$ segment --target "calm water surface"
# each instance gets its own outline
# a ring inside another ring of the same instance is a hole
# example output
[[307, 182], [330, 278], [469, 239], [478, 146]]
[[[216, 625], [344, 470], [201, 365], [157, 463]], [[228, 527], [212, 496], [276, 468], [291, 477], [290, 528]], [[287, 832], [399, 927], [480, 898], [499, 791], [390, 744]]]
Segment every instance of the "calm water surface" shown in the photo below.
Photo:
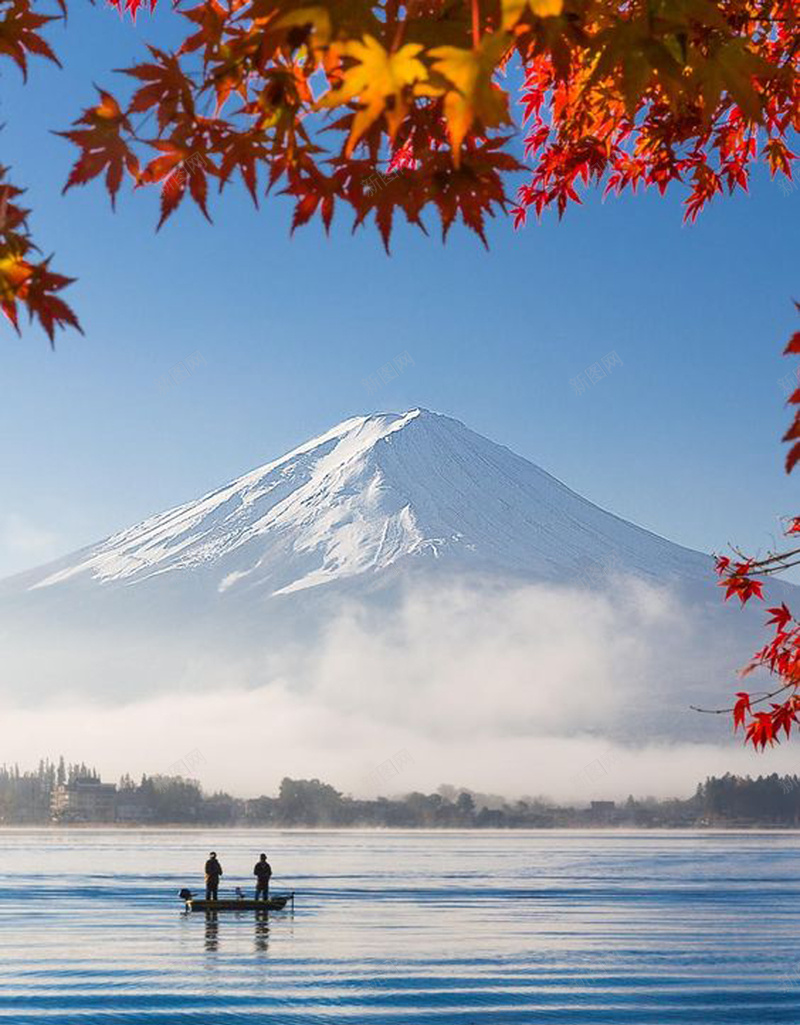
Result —
[[[687, 1023], [800, 1023], [800, 838], [797, 834], [553, 833], [200, 832], [0, 831], [0, 1022], [129, 1025], [328, 1025], [404, 1025], [409, 1022], [460, 1025]], [[267, 850], [275, 870], [274, 889], [297, 889], [296, 910], [258, 919], [254, 913], [219, 914], [217, 921], [183, 913], [174, 893], [184, 885], [200, 889], [203, 860], [210, 849], [218, 850], [226, 875], [224, 889], [251, 884], [249, 875], [259, 850]]]

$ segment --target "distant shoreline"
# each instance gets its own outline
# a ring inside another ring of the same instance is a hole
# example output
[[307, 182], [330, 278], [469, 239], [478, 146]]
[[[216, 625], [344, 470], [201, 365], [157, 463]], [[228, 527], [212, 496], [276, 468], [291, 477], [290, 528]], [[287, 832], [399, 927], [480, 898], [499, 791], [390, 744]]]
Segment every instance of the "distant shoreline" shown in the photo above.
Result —
[[550, 832], [555, 830], [604, 831], [758, 831], [785, 832], [800, 829], [800, 776], [708, 777], [691, 797], [666, 799], [628, 797], [624, 802], [594, 798], [595, 782], [609, 775], [600, 761], [581, 774], [589, 793], [576, 805], [557, 804], [546, 797], [509, 798], [442, 784], [434, 793], [414, 791], [391, 797], [360, 798], [351, 796], [318, 779], [282, 779], [277, 795], [243, 799], [223, 792], [207, 793], [197, 780], [180, 776], [142, 776], [138, 783], [125, 774], [118, 783], [104, 782], [96, 771], [83, 764], [69, 766], [60, 758], [58, 763], [43, 759], [35, 771], [21, 772], [17, 767], [0, 766], [0, 828], [83, 829], [103, 828], [124, 831], [148, 829], [347, 830]]
[[46, 833], [64, 831], [77, 832], [159, 833], [164, 832], [208, 833], [324, 833], [439, 834], [512, 835], [519, 834], [594, 833], [614, 834], [641, 833], [685, 833], [708, 834], [733, 833], [761, 833], [800, 834], [800, 825], [741, 824], [685, 825], [622, 825], [524, 826], [447, 827], [427, 826], [396, 827], [363, 825], [320, 825], [312, 826], [189, 824], [184, 823], [134, 824], [96, 823], [0, 824], [0, 832], [37, 832]]

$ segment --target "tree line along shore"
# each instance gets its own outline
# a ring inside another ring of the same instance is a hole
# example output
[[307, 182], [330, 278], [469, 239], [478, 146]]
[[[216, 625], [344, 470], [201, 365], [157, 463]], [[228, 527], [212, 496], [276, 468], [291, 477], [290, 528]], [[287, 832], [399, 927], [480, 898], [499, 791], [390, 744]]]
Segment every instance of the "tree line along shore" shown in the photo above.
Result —
[[0, 825], [148, 825], [340, 828], [347, 827], [426, 828], [567, 828], [628, 827], [661, 828], [733, 828], [752, 827], [791, 828], [800, 826], [800, 777], [773, 775], [755, 778], [729, 775], [707, 778], [688, 799], [629, 798], [622, 802], [589, 799], [573, 806], [558, 805], [543, 798], [508, 800], [443, 784], [435, 793], [410, 792], [399, 797], [353, 798], [318, 780], [283, 779], [277, 795], [243, 799], [221, 792], [205, 793], [198, 780], [172, 775], [143, 776], [138, 783], [126, 774], [117, 784], [103, 782], [97, 772], [84, 764], [66, 764], [62, 758], [57, 762], [42, 760], [36, 770], [21, 771], [18, 766], [0, 766]]

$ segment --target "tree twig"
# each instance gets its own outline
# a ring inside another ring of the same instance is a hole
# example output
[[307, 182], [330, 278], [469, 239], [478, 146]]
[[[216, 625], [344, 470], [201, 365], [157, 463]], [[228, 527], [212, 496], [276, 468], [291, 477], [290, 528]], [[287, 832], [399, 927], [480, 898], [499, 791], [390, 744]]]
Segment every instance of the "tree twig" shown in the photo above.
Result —
[[[751, 705], [757, 705], [775, 696], [788, 689], [796, 689], [798, 685], [794, 683], [787, 683], [771, 693], [766, 693], [758, 697], [751, 700]], [[709, 709], [701, 708], [690, 704], [690, 709], [699, 713], [719, 715], [733, 713], [734, 707], [719, 709]]]

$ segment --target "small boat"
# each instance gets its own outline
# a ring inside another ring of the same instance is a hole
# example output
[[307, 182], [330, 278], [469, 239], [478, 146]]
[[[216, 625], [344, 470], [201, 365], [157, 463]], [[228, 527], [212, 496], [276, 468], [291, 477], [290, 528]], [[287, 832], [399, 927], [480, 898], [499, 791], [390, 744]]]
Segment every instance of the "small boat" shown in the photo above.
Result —
[[184, 889], [179, 892], [179, 896], [185, 903], [186, 911], [193, 912], [242, 911], [272, 911], [283, 910], [288, 902], [294, 910], [294, 893], [272, 897], [268, 900], [258, 900], [246, 898], [242, 895], [231, 899], [208, 900], [195, 898], [189, 890]]

